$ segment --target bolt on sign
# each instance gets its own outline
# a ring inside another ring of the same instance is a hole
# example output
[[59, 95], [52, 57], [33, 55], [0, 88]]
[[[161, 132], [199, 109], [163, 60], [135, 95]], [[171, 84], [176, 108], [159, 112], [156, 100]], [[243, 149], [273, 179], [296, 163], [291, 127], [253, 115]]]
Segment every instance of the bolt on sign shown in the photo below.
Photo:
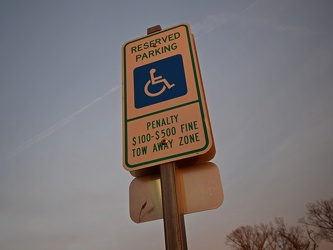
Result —
[[126, 42], [122, 47], [123, 109], [123, 165], [128, 171], [132, 171], [191, 157], [206, 154], [214, 145], [206, 103], [193, 36], [189, 24], [179, 24], [179, 25], [159, 31], [155, 33]]

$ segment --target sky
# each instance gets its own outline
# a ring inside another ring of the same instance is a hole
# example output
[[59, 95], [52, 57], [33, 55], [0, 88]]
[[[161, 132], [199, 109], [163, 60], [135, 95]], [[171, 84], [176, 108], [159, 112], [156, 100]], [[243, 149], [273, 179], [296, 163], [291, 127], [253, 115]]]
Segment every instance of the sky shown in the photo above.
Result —
[[[62, 1], [36, 1], [0, 0], [0, 249], [12, 250], [77, 249], [83, 250], [126, 249], [165, 249], [163, 221], [159, 220], [137, 224], [131, 221], [129, 214], [129, 186], [134, 177], [122, 167], [122, 75], [121, 46], [126, 42], [146, 34], [148, 28], [159, 24], [163, 29], [185, 22], [190, 25], [195, 39], [216, 148], [216, 157], [211, 161], [219, 167], [225, 197], [222, 206], [217, 209], [184, 215], [188, 248], [192, 250], [211, 249], [231, 249], [225, 245], [225, 236], [238, 226], [268, 223], [276, 216], [283, 216], [288, 225], [296, 224], [299, 218], [306, 214], [306, 203], [333, 198], [333, 81], [333, 2], [329, 0], [265, 0], [149, 1], [92, 1], [84, 0]], [[321, 243], [319, 250], [332, 249], [332, 245]]]

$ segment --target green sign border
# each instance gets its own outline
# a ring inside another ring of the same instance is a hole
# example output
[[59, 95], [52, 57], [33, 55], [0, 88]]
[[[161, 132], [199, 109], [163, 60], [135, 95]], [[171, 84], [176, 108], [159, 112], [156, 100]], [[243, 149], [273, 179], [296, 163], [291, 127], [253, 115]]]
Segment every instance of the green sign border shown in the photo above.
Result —
[[[205, 114], [200, 90], [198, 77], [197, 72], [195, 65], [195, 61], [196, 59], [193, 45], [191, 42], [191, 35], [189, 31], [189, 26], [186, 24], [181, 24], [167, 29], [133, 40], [130, 41], [123, 46], [123, 60], [124, 64], [123, 77], [124, 80], [123, 85], [123, 91], [124, 95], [123, 97], [124, 113], [123, 118], [125, 134], [125, 141], [124, 139], [125, 147], [125, 163], [128, 168], [133, 168], [133, 170], [142, 169], [144, 165], [149, 165], [156, 162], [158, 166], [158, 162], [170, 159], [177, 158], [177, 157], [192, 154], [199, 153], [207, 149], [210, 143], [209, 140], [207, 128], [207, 125], [205, 121]], [[132, 43], [138, 41], [178, 28], [183, 26], [185, 27], [187, 36], [188, 44], [190, 51], [192, 65], [195, 81], [197, 91], [198, 99], [184, 104], [178, 105], [172, 107], [147, 114], [130, 119], [127, 119], [127, 87], [126, 68], [126, 47]], [[204, 133], [206, 141], [206, 145], [199, 149], [194, 150], [185, 152], [156, 159], [132, 165], [128, 161], [128, 131], [127, 124], [132, 121], [140, 119], [144, 117], [151, 116], [160, 113], [179, 108], [185, 106], [193, 104], [198, 102], [199, 104], [200, 110], [203, 126]]]

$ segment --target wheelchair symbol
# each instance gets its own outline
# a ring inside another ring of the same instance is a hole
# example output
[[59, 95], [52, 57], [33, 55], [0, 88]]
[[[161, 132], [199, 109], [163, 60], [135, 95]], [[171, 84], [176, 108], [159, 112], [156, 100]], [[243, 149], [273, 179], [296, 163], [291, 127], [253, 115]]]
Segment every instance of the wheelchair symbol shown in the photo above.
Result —
[[[153, 97], [158, 96], [163, 93], [166, 89], [167, 88], [169, 89], [175, 86], [175, 84], [171, 84], [164, 78], [161, 77], [163, 76], [156, 76], [155, 78], [154, 74], [156, 71], [155, 67], [150, 70], [150, 80], [145, 84], [144, 91], [147, 96]], [[149, 88], [148, 90], [150, 84], [154, 85], [159, 83], [163, 83], [163, 86], [161, 90], [157, 92], [153, 93], [149, 92]]]

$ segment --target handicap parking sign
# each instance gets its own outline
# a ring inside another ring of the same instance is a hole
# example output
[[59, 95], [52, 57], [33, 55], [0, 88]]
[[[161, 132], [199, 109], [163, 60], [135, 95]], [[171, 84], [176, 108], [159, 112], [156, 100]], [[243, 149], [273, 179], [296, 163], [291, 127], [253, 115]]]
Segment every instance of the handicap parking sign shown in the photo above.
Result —
[[135, 108], [141, 108], [185, 95], [187, 93], [187, 89], [182, 56], [178, 54], [149, 64], [138, 67], [134, 69], [134, 96]]

